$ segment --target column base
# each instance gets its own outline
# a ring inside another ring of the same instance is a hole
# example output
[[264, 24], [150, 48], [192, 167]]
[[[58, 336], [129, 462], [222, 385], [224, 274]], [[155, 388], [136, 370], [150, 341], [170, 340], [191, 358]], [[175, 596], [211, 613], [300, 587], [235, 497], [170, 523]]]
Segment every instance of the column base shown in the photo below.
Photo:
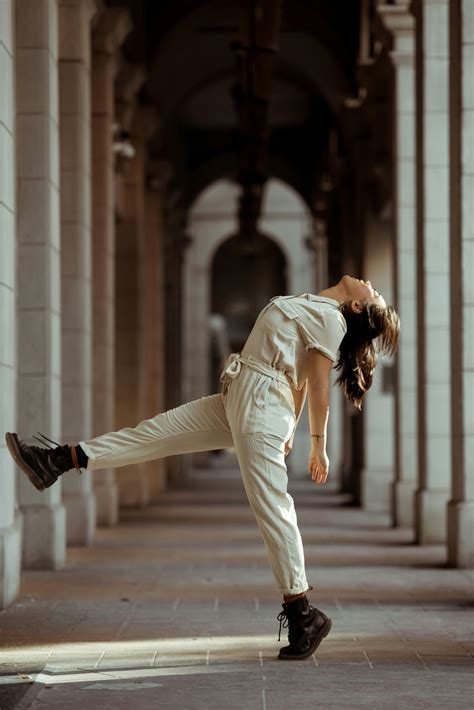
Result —
[[94, 493], [88, 490], [84, 491], [81, 490], [71, 491], [63, 489], [63, 503], [67, 511], [66, 520], [66, 533], [67, 545], [89, 546], [94, 539], [96, 523], [96, 502]]
[[119, 491], [120, 506], [127, 507], [145, 507], [149, 502], [149, 493], [148, 480], [146, 466], [142, 464], [134, 464], [136, 465], [122, 467], [116, 471], [117, 480]]
[[445, 544], [447, 541], [447, 505], [449, 498], [449, 492], [446, 490], [428, 490], [425, 489], [416, 491], [415, 537], [417, 543], [422, 545], [440, 543]]
[[55, 570], [64, 566], [66, 555], [66, 510], [62, 504], [58, 503], [51, 505], [28, 505], [21, 509], [24, 517], [23, 530], [23, 566], [27, 569]]
[[474, 568], [474, 501], [464, 502], [449, 501], [448, 506], [448, 564], [453, 567], [460, 568]]
[[119, 518], [119, 489], [116, 482], [115, 470], [101, 471], [103, 470], [94, 473], [94, 492], [96, 499], [96, 514], [97, 526], [102, 527], [112, 527], [118, 524]]
[[361, 506], [366, 510], [378, 512], [389, 512], [391, 505], [391, 486], [394, 474], [392, 469], [384, 469], [366, 468], [361, 471]]
[[415, 523], [415, 503], [416, 485], [414, 481], [395, 481], [392, 486], [392, 503], [393, 525], [398, 528], [413, 527]]
[[0, 529], [0, 610], [4, 609], [15, 600], [18, 594], [20, 585], [21, 559], [23, 515], [17, 514], [11, 526]]

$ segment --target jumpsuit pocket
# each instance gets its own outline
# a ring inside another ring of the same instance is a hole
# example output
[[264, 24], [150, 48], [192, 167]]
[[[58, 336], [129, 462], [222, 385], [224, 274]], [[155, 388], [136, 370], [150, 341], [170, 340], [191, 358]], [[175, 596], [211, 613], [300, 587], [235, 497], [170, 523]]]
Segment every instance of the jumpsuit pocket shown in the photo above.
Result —
[[261, 376], [257, 382], [253, 391], [253, 402], [256, 408], [260, 410], [264, 409], [268, 398], [268, 394], [271, 381], [269, 377]]
[[244, 435], [262, 437], [270, 436], [282, 440], [289, 438], [289, 431], [291, 427], [290, 420], [294, 421], [294, 417], [289, 416], [288, 410], [281, 384], [269, 377], [262, 375], [257, 375], [247, 405], [243, 408], [240, 431]]
[[242, 378], [237, 389], [232, 391], [232, 398], [230, 405], [235, 423], [239, 433], [245, 436], [261, 436], [266, 433], [269, 422], [273, 417], [274, 404], [272, 396], [272, 382], [271, 378], [246, 368], [241, 376]]

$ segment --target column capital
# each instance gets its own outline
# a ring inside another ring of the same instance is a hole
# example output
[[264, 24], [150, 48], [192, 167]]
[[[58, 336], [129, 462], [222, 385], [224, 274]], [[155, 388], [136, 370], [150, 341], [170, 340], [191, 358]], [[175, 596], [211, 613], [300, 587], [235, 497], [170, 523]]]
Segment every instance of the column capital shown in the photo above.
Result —
[[386, 28], [391, 34], [393, 42], [393, 46], [390, 52], [391, 59], [396, 64], [409, 64], [414, 61], [415, 43], [415, 19], [410, 10], [410, 0], [401, 0], [395, 5], [390, 5], [381, 3], [377, 6], [377, 10], [382, 22]]
[[137, 107], [137, 95], [146, 79], [146, 70], [143, 64], [133, 64], [122, 60], [117, 72], [115, 84], [115, 100], [116, 118], [123, 130], [131, 131], [131, 127]]
[[122, 8], [112, 7], [108, 7], [100, 10], [95, 17], [93, 22], [92, 41], [92, 50], [96, 53], [114, 54], [123, 42], [132, 29], [133, 25], [128, 10]]
[[83, 8], [89, 12], [91, 16], [101, 9], [102, 1], [100, 0], [59, 0], [58, 5], [60, 7], [72, 7]]
[[98, 9], [98, 5], [96, 0], [59, 0], [58, 5], [59, 36], [58, 49], [58, 53], [59, 59], [71, 61], [81, 61], [90, 62], [90, 27], [93, 19]]

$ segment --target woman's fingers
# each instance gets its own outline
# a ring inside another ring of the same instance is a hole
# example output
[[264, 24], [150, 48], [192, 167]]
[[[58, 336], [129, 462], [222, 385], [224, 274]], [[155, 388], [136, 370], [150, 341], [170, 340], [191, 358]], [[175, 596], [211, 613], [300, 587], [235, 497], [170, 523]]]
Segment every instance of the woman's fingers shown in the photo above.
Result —
[[312, 480], [318, 483], [325, 483], [327, 479], [328, 473], [328, 468], [320, 466], [313, 464], [309, 470], [311, 474]]

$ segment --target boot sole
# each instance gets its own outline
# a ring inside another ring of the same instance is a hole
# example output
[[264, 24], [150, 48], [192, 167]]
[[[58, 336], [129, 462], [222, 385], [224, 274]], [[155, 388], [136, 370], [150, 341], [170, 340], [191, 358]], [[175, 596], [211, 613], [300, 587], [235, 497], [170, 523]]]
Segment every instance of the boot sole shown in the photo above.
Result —
[[6, 433], [5, 438], [6, 444], [11, 455], [17, 465], [28, 477], [37, 490], [41, 491], [45, 490], [45, 486], [42, 480], [23, 458], [17, 441], [17, 435], [10, 433]]
[[329, 633], [331, 629], [332, 625], [331, 619], [327, 619], [327, 620], [316, 637], [315, 637], [311, 646], [309, 650], [302, 654], [298, 655], [279, 655], [277, 660], [304, 660], [311, 656], [317, 649], [322, 641]]

